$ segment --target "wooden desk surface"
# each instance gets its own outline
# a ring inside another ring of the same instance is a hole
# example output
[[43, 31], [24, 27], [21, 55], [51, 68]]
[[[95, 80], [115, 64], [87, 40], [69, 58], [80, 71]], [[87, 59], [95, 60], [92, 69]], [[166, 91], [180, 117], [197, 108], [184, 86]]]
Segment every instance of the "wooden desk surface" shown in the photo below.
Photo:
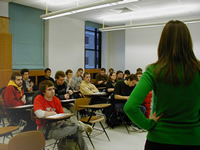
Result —
[[42, 119], [55, 121], [66, 119], [67, 119], [74, 115], [74, 113], [60, 113], [62, 114], [58, 114], [46, 117], [47, 118], [44, 118]]
[[106, 87], [97, 87], [98, 90], [102, 90], [107, 88]]
[[92, 108], [96, 109], [105, 108], [111, 105], [112, 104], [95, 104], [93, 105], [79, 105], [79, 107], [84, 108]]
[[20, 127], [18, 126], [11, 126], [7, 127], [0, 127], [0, 136], [5, 136], [3, 135], [9, 134], [14, 131], [18, 129]]
[[29, 105], [15, 106], [11, 107], [5, 107], [5, 109], [28, 109], [33, 108], [33, 104], [29, 104]]

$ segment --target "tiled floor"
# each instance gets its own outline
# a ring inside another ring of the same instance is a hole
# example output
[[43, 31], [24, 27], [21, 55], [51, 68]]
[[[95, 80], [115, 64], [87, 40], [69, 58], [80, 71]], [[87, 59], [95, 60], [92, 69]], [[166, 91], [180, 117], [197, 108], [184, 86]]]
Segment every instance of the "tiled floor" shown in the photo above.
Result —
[[[110, 140], [109, 142], [107, 138], [104, 133], [92, 138], [92, 140], [95, 146], [95, 150], [143, 150], [147, 132], [141, 132], [143, 133], [135, 132], [130, 132], [130, 134], [129, 135], [124, 126], [118, 126], [113, 129], [107, 128], [106, 130], [110, 138]], [[88, 138], [85, 138], [86, 141], [88, 145], [89, 150], [93, 150], [93, 147], [92, 147], [90, 142], [89, 142]], [[50, 140], [46, 141], [46, 145], [47, 144], [54, 142], [54, 140]], [[48, 147], [47, 146], [46, 150], [53, 150], [52, 146]], [[4, 138], [0, 137], [0, 141], [2, 144], [3, 139]], [[7, 139], [6, 138], [5, 143], [7, 143], [9, 139]], [[57, 150], [57, 148], [54, 149]]]

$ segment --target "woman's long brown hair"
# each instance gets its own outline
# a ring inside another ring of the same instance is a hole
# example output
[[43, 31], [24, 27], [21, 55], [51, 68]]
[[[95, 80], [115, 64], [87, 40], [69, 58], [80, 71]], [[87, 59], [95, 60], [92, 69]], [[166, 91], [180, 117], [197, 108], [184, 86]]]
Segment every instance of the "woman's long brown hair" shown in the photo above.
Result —
[[162, 32], [160, 40], [158, 47], [158, 58], [157, 62], [154, 63], [154, 68], [153, 70], [156, 75], [157, 79], [157, 81], [163, 81], [170, 84], [175, 85], [179, 85], [180, 83], [180, 78], [178, 70], [179, 65], [182, 69], [182, 73], [183, 83], [187, 85], [190, 84], [193, 79], [196, 72], [200, 72], [200, 63], [195, 56], [193, 50], [193, 48], [191, 36], [189, 30], [185, 24], [183, 22], [179, 21], [169, 21], [165, 26]]

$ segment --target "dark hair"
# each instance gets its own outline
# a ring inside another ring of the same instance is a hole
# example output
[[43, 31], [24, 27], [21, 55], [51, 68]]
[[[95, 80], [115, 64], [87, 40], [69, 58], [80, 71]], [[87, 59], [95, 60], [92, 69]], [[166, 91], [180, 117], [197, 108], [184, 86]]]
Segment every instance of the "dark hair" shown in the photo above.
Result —
[[136, 80], [137, 82], [138, 80], [137, 75], [135, 74], [130, 74], [126, 79], [126, 80], [130, 79], [130, 81]]
[[109, 76], [108, 81], [111, 81], [111, 77], [113, 74], [113, 73], [117, 74], [114, 72], [110, 72]]
[[54, 86], [53, 82], [49, 80], [44, 80], [40, 82], [39, 87], [39, 92], [43, 94], [44, 93], [45, 93], [47, 87], [49, 87]]
[[138, 71], [137, 73], [136, 71], [136, 75], [142, 74], [141, 75], [143, 74], [142, 71]]
[[114, 72], [114, 69], [112, 68], [110, 68], [108, 72]]
[[158, 48], [158, 58], [157, 62], [154, 63], [154, 67], [153, 70], [156, 75], [157, 82], [158, 81], [163, 81], [167, 83], [175, 85], [179, 85], [180, 83], [178, 72], [178, 68], [180, 67], [182, 68], [183, 80], [184, 84], [190, 84], [193, 79], [196, 72], [200, 72], [200, 64], [194, 54], [191, 36], [189, 30], [185, 24], [182, 22], [177, 20], [175, 21], [169, 21], [165, 26], [162, 32], [159, 43]]
[[72, 73], [74, 72], [70, 69], [68, 69], [65, 73], [65, 75], [68, 75], [68, 73]]
[[51, 71], [51, 69], [50, 68], [46, 68], [44, 71], [46, 74], [47, 71]]
[[55, 75], [55, 79], [59, 79], [60, 75], [62, 77], [65, 77], [65, 73], [62, 71], [57, 71]]
[[106, 69], [105, 68], [101, 68], [100, 70], [106, 72]]
[[13, 74], [11, 76], [11, 80], [15, 80], [16, 78], [16, 76], [23, 76], [18, 72], [13, 72]]
[[125, 74], [130, 75], [130, 71], [129, 70], [125, 70], [124, 73]]
[[140, 72], [138, 71], [142, 72], [143, 71], [142, 68], [138, 68], [137, 67], [136, 72]]
[[23, 69], [20, 71], [21, 75], [24, 75], [25, 72], [29, 72], [29, 70], [27, 69]]
[[78, 68], [77, 72], [78, 71], [83, 71], [83, 69], [82, 68]]
[[86, 72], [83, 74], [83, 77], [87, 76], [85, 75], [90, 75], [90, 73]]
[[122, 74], [124, 73], [120, 70], [118, 70], [116, 74], [119, 75], [117, 74], [122, 73]]

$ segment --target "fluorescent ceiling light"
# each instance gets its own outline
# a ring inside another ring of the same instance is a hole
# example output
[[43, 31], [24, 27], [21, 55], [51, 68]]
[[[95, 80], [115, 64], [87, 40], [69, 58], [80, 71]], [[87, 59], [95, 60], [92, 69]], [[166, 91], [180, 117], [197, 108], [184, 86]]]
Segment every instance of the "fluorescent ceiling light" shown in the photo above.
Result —
[[[121, 30], [137, 28], [145, 28], [152, 27], [163, 26], [167, 23], [165, 22], [161, 22], [159, 23], [153, 23], [145, 24], [129, 25], [119, 26], [107, 27], [98, 29], [102, 32], [113, 31]], [[196, 19], [188, 20], [182, 20], [183, 22], [187, 24], [194, 23], [198, 23], [200, 22], [200, 18]]]
[[47, 20], [45, 19], [50, 19], [63, 16], [69, 15], [73, 14], [87, 11], [97, 9], [113, 6], [121, 4], [130, 3], [130, 2], [139, 1], [137, 0], [102, 0], [102, 1], [87, 5], [77, 7], [69, 9], [57, 11], [45, 14], [40, 16], [40, 18], [44, 19]]

